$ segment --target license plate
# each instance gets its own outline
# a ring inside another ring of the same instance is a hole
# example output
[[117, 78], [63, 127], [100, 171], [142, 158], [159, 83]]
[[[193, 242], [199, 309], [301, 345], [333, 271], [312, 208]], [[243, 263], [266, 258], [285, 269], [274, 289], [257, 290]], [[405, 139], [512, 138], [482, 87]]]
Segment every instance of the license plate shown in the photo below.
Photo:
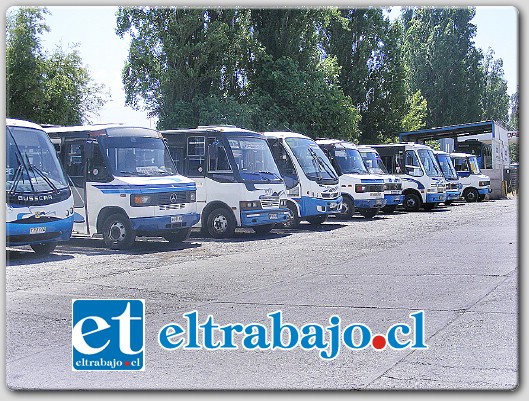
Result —
[[171, 223], [177, 223], [182, 222], [182, 216], [171, 216]]
[[274, 213], [270, 213], [269, 216], [270, 219], [273, 220], [278, 219], [278, 214]]
[[381, 196], [381, 193], [377, 192], [378, 193], [370, 193], [370, 196], [375, 197]]
[[33, 227], [31, 228], [30, 229], [30, 234], [36, 234], [45, 233], [46, 229], [46, 227]]

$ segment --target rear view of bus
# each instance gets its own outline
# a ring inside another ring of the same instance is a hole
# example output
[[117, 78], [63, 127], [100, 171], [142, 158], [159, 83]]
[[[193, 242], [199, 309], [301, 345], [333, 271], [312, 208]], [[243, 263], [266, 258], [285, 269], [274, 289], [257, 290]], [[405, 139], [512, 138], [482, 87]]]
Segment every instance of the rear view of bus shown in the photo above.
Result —
[[37, 254], [48, 254], [54, 250], [58, 242], [70, 240], [74, 218], [72, 193], [66, 177], [56, 156], [55, 150], [48, 136], [40, 126], [26, 121], [6, 119], [6, 246], [29, 245]]

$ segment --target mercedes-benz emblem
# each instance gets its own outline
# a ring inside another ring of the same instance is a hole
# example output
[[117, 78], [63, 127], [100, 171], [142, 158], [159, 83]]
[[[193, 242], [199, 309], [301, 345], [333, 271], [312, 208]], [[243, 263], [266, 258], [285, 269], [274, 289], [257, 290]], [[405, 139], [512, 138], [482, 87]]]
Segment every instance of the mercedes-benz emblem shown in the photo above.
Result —
[[177, 195], [176, 193], [172, 193], [170, 196], [170, 199], [171, 203], [176, 203], [177, 201]]

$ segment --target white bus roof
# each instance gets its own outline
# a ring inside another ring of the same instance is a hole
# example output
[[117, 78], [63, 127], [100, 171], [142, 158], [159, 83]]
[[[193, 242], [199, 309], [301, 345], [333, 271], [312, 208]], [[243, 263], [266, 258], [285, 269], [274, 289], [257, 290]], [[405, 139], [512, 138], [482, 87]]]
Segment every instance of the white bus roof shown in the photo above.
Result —
[[313, 139], [305, 135], [300, 134], [300, 133], [285, 131], [270, 131], [268, 132], [262, 132], [260, 133], [268, 137], [278, 137], [283, 138], [292, 137]]
[[475, 155], [470, 154], [455, 152], [453, 153], [451, 153], [450, 156], [454, 157], [458, 157], [467, 158]]
[[13, 119], [6, 118], [6, 125], [9, 126], [13, 126], [31, 128], [42, 130], [43, 130], [42, 126], [39, 125], [35, 123], [23, 120]]

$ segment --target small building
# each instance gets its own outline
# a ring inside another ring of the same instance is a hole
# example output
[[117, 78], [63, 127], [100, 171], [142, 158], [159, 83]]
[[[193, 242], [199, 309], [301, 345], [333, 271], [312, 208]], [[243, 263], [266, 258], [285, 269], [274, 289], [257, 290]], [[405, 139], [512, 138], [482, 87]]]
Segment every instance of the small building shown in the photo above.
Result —
[[399, 134], [400, 141], [422, 143], [433, 140], [439, 140], [440, 150], [450, 153], [455, 152], [468, 153], [476, 156], [482, 172], [491, 178], [491, 199], [498, 199], [506, 196], [510, 165], [509, 140], [513, 141], [507, 129], [493, 120], [478, 122], [404, 132]]

